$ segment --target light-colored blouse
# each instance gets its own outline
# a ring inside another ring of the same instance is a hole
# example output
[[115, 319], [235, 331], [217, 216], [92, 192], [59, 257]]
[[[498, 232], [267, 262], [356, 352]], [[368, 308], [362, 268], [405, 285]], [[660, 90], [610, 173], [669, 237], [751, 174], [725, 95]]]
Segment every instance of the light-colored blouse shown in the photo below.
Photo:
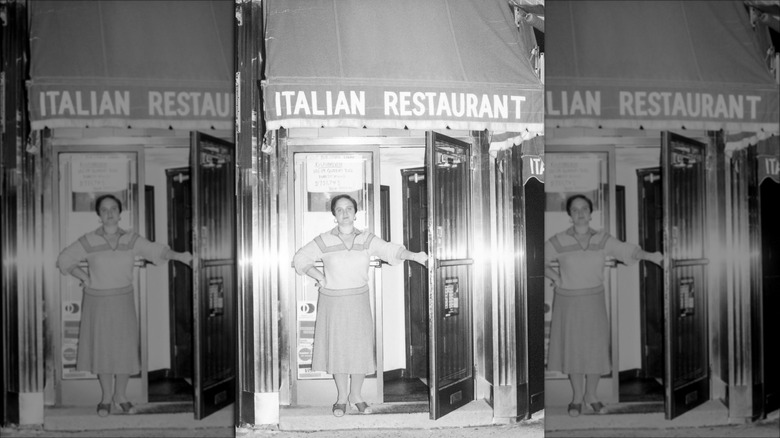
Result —
[[102, 227], [86, 234], [67, 247], [59, 254], [57, 265], [63, 275], [67, 275], [83, 261], [88, 262], [91, 288], [101, 290], [125, 287], [133, 284], [133, 270], [135, 259], [139, 256], [157, 265], [171, 259], [172, 251], [165, 245], [151, 242], [134, 232], [127, 232], [121, 229], [117, 231], [119, 235], [118, 240], [112, 244], [107, 237]]
[[584, 246], [576, 239], [574, 228], [570, 226], [567, 230], [558, 233], [551, 237], [545, 244], [545, 264], [549, 265], [552, 261], [558, 261], [561, 279], [560, 288], [573, 290], [593, 288], [604, 284], [604, 266], [606, 257], [613, 257], [629, 265], [639, 261], [642, 249], [635, 245], [620, 241], [604, 231], [597, 231], [589, 229], [589, 239]]
[[363, 287], [368, 284], [368, 269], [371, 256], [375, 256], [393, 265], [403, 262], [400, 256], [406, 250], [403, 246], [387, 242], [369, 232], [360, 231], [355, 228], [355, 235], [352, 246], [348, 248], [339, 236], [338, 227], [318, 236], [313, 240], [298, 250], [293, 259], [293, 264], [297, 273], [304, 276], [319, 259], [323, 262], [327, 289], [347, 289]]

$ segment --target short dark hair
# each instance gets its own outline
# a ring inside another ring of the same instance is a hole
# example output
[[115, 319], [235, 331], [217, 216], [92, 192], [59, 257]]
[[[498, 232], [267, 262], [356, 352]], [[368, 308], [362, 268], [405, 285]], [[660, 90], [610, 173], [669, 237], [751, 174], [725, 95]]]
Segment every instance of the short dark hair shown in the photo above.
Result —
[[335, 206], [338, 200], [342, 199], [346, 199], [350, 200], [354, 207], [356, 213], [358, 210], [357, 204], [356, 200], [349, 195], [345, 194], [341, 194], [333, 198], [331, 202], [331, 211], [334, 216], [335, 216]]
[[115, 196], [112, 194], [104, 194], [97, 198], [95, 202], [95, 211], [98, 216], [100, 216], [100, 206], [102, 202], [106, 199], [111, 199], [115, 201], [118, 205], [120, 214], [122, 211], [122, 204], [120, 200]]
[[571, 205], [575, 199], [582, 199], [586, 201], [589, 207], [590, 213], [594, 212], [593, 211], [593, 204], [591, 200], [587, 197], [584, 195], [580, 194], [576, 194], [576, 195], [571, 196], [567, 199], [566, 204], [566, 211], [569, 216], [571, 216], [570, 209], [571, 209]]

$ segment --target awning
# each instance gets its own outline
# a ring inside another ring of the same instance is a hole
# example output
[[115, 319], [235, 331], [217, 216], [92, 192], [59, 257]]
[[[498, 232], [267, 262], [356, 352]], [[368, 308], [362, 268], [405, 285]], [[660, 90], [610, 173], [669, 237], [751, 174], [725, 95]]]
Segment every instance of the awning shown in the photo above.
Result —
[[31, 18], [29, 108], [33, 129], [64, 127], [112, 127], [198, 129], [234, 129], [234, 67], [233, 37], [234, 3], [229, 1], [91, 1], [29, 1]]
[[326, 127], [485, 130], [514, 133], [512, 141], [543, 134], [543, 87], [531, 64], [531, 51], [515, 24], [512, 8], [506, 0], [475, 1], [463, 0], [418, 1], [414, 0], [375, 1], [361, 0], [272, 0], [266, 2], [266, 68], [263, 83], [265, 120], [268, 129], [310, 127]]
[[780, 104], [777, 84], [764, 64], [764, 54], [757, 48], [743, 1], [555, 1], [547, 3], [545, 14], [551, 29], [546, 35], [546, 126], [562, 127], [724, 130], [730, 133], [748, 132], [747, 142], [779, 134]]

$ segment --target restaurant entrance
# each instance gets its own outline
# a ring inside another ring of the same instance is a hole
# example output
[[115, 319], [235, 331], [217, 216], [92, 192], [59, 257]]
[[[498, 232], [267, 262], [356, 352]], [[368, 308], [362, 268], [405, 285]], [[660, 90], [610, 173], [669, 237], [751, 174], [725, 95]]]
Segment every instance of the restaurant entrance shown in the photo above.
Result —
[[[386, 240], [404, 244], [409, 250], [429, 253], [431, 270], [418, 265], [390, 266], [378, 260], [372, 261], [369, 270], [370, 303], [374, 320], [377, 372], [367, 377], [363, 394], [370, 403], [398, 403], [427, 402], [431, 418], [436, 418], [474, 399], [473, 354], [473, 275], [470, 267], [474, 262], [469, 250], [471, 243], [471, 198], [478, 195], [471, 191], [472, 166], [472, 140], [466, 132], [458, 139], [432, 133], [416, 139], [390, 138], [361, 139], [361, 146], [352, 139], [349, 146], [296, 137], [294, 130], [282, 142], [290, 166], [280, 168], [281, 181], [289, 187], [284, 210], [293, 229], [287, 232], [290, 254], [333, 225], [329, 199], [341, 193], [347, 193], [359, 202], [355, 226], [373, 233]], [[288, 347], [290, 379], [282, 384], [289, 389], [289, 403], [295, 405], [332, 404], [336, 396], [332, 375], [311, 369], [311, 356], [317, 342], [313, 337], [317, 311], [317, 288], [309, 277], [294, 275], [291, 269], [288, 277], [290, 293], [281, 300], [288, 315]], [[428, 217], [438, 218], [429, 230]], [[411, 185], [415, 179], [417, 191], [411, 196]]]

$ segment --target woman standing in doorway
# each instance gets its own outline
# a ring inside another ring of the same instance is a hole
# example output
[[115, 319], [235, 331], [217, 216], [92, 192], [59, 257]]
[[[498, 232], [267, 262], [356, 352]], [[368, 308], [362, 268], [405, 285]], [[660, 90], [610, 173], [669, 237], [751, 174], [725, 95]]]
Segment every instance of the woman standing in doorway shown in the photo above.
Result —
[[[123, 230], [118, 226], [122, 209], [122, 203], [114, 195], [104, 195], [96, 198], [95, 209], [102, 225], [95, 231], [87, 233], [60, 253], [57, 264], [63, 275], [71, 275], [80, 280], [84, 290], [79, 337], [76, 370], [97, 373], [103, 396], [97, 407], [98, 416], [104, 417], [110, 414], [112, 403], [117, 410], [127, 414], [135, 414], [135, 408], [127, 399], [126, 390], [130, 375], [140, 372], [138, 324], [134, 303], [133, 272], [135, 257], [140, 256], [157, 264], [171, 260], [177, 260], [189, 265], [192, 259], [191, 252], [178, 253], [161, 244], [151, 242], [135, 233]], [[78, 264], [87, 261], [89, 273], [82, 269]]]
[[[593, 207], [592, 201], [580, 193], [566, 199], [566, 208], [573, 226], [554, 235], [545, 243], [545, 275], [552, 280], [555, 288], [549, 346], [548, 369], [568, 374], [573, 391], [573, 400], [568, 406], [569, 415], [575, 417], [581, 414], [583, 401], [597, 413], [603, 413], [604, 406], [597, 398], [597, 388], [600, 376], [611, 371], [609, 344], [610, 330], [606, 310], [603, 273], [605, 258], [611, 256], [629, 265], [641, 260], [647, 260], [662, 266], [663, 256], [660, 252], [648, 253], [637, 246], [620, 241], [603, 230], [597, 231], [589, 227]], [[551, 264], [558, 261], [558, 272]]]
[[[401, 246], [387, 242], [366, 231], [361, 231], [354, 227], [357, 203], [351, 196], [343, 194], [333, 198], [330, 207], [337, 226], [329, 231], [321, 234], [312, 241], [298, 250], [293, 260], [297, 274], [307, 275], [316, 280], [319, 292], [312, 364], [313, 371], [324, 371], [334, 376], [338, 394], [337, 400], [332, 409], [333, 415], [340, 417], [346, 413], [346, 403], [353, 404], [360, 413], [367, 414], [372, 411], [361, 395], [362, 385], [366, 374], [374, 373], [376, 366], [374, 348], [374, 332], [369, 298], [368, 271], [370, 256], [375, 256], [393, 265], [405, 260], [411, 260], [424, 265], [428, 259], [425, 252], [413, 253]], [[324, 273], [314, 266], [319, 259], [324, 263]]]

